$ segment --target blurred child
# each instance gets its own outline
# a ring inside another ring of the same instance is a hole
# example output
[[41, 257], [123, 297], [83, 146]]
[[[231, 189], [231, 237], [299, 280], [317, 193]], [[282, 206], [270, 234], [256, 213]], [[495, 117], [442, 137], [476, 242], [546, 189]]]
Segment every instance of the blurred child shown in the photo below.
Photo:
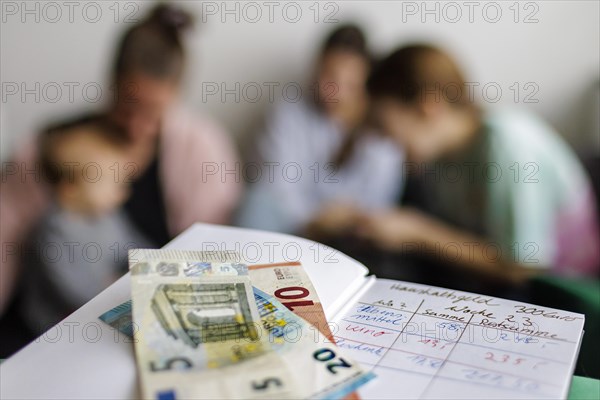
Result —
[[365, 218], [362, 234], [387, 249], [402, 250], [413, 249], [436, 256], [446, 262], [500, 281], [519, 282], [531, 274], [553, 268], [554, 272], [570, 275], [596, 275], [600, 264], [600, 249], [594, 197], [589, 181], [575, 155], [554, 130], [543, 122], [523, 112], [482, 112], [474, 103], [461, 72], [453, 60], [439, 49], [426, 45], [413, 45], [394, 51], [375, 69], [368, 83], [369, 90], [374, 99], [374, 113], [381, 127], [405, 150], [410, 161], [407, 170], [420, 171], [425, 191], [420, 207], [424, 212], [403, 208], [399, 208]]
[[88, 118], [47, 130], [40, 136], [40, 157], [42, 165], [43, 178], [48, 180], [52, 193], [52, 204], [31, 235], [26, 258], [25, 293], [23, 305], [24, 317], [34, 332], [41, 333], [70, 314], [120, 277], [126, 270], [128, 248], [143, 247], [149, 243], [133, 227], [120, 208], [129, 195], [128, 183], [123, 175], [126, 158], [122, 132], [118, 132], [115, 126], [101, 118]]
[[[369, 105], [366, 83], [371, 67], [371, 59], [363, 32], [353, 24], [336, 28], [325, 41], [317, 61], [314, 84], [301, 101], [279, 103], [268, 119], [265, 132], [257, 141], [258, 157], [264, 171], [262, 179], [252, 187], [244, 203], [239, 222], [243, 226], [316, 236], [321, 240], [329, 240], [346, 234], [361, 213], [388, 207], [394, 204], [402, 189], [402, 176], [401, 172], [402, 154], [388, 139], [377, 135], [366, 124]], [[272, 177], [267, 173], [268, 165], [274, 166]]]

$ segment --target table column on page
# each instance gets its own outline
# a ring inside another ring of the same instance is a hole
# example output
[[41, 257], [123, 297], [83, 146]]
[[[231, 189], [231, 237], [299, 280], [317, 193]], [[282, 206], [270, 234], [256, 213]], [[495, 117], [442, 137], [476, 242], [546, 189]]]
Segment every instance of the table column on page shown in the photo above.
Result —
[[536, 308], [504, 300], [511, 313], [496, 312], [486, 315], [474, 314], [468, 327], [456, 346], [457, 352], [450, 355], [437, 377], [425, 394], [426, 398], [438, 398], [448, 391], [449, 387], [454, 387], [458, 391], [472, 395], [466, 397], [477, 398], [484, 388], [488, 398], [557, 398], [566, 390], [564, 377], [571, 373], [572, 360], [565, 356], [574, 354], [578, 340], [573, 334], [578, 329], [569, 329], [569, 323], [575, 328], [581, 321], [569, 312], [561, 316], [552, 311], [552, 315], [563, 319], [557, 323], [557, 318], [545, 318], [538, 315], [523, 314], [520, 310], [535, 310]]
[[[415, 355], [410, 353], [411, 343], [403, 338], [405, 329], [413, 330], [414, 320], [423, 302], [415, 298], [402, 302], [378, 297], [377, 290], [368, 292], [336, 325], [334, 335], [339, 346], [348, 350], [353, 358], [376, 374], [377, 378], [361, 388], [360, 393], [364, 398], [417, 398], [430, 382], [432, 375], [431, 371], [418, 374], [413, 373], [415, 369], [427, 369], [418, 367], [419, 360], [409, 358]], [[394, 367], [399, 356], [402, 362]], [[399, 349], [404, 349], [403, 354]]]
[[399, 372], [409, 384], [410, 390], [405, 388], [400, 392], [394, 393], [389, 397], [420, 398], [434, 379], [454, 349], [456, 344], [464, 333], [470, 318], [466, 317], [462, 320], [455, 320], [436, 315], [438, 311], [433, 309], [423, 300], [411, 319], [406, 325], [401, 333], [377, 366], [376, 374], [390, 374], [390, 381], [397, 381]]

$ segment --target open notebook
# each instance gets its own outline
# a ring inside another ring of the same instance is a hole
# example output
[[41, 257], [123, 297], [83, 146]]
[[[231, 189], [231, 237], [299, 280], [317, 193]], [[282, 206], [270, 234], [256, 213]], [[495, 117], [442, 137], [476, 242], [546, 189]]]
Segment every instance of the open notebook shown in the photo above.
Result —
[[[503, 398], [566, 398], [583, 332], [584, 316], [578, 314], [478, 295], [367, 276], [368, 269], [356, 261], [326, 246], [289, 235], [197, 223], [165, 247], [173, 249], [196, 250], [234, 250], [249, 264], [300, 261], [309, 275], [323, 305], [338, 345], [348, 350], [354, 359], [373, 371], [378, 377], [359, 389], [362, 398]], [[130, 298], [130, 282], [128, 274], [26, 348], [0, 365], [0, 398], [87, 398], [138, 398], [135, 362], [131, 341], [107, 325], [98, 322], [97, 316]]]

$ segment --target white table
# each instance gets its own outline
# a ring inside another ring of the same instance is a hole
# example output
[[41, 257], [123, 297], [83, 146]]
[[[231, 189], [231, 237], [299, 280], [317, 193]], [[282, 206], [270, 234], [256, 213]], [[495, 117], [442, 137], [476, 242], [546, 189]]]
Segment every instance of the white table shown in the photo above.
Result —
[[[0, 366], [0, 399], [128, 399], [137, 397], [137, 379], [135, 359], [132, 343], [125, 337], [98, 319], [99, 315], [130, 298], [130, 281], [128, 273], [92, 300], [9, 359]], [[320, 298], [329, 319], [344, 305], [344, 299], [360, 287], [368, 270], [354, 260], [321, 244], [291, 236], [259, 231], [203, 224], [196, 224], [168, 244], [167, 248], [193, 250], [238, 250], [249, 264], [299, 260], [308, 272]]]

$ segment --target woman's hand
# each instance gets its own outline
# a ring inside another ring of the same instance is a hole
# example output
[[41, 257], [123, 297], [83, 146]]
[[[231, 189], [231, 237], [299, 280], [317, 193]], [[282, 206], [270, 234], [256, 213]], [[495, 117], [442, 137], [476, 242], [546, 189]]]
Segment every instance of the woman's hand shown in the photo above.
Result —
[[[417, 210], [408, 208], [399, 208], [366, 216], [362, 219], [358, 233], [362, 237], [371, 241], [376, 245], [384, 249], [394, 251], [421, 251], [437, 252], [440, 260], [444, 260], [461, 268], [465, 271], [489, 278], [496, 282], [502, 282], [514, 285], [521, 284], [542, 271], [538, 268], [526, 268], [507, 259], [497, 257], [491, 258], [482, 250], [489, 241], [466, 232], [456, 229]], [[438, 250], [446, 248], [450, 243], [458, 252], [458, 257], [453, 253], [448, 253]]]
[[306, 230], [309, 237], [338, 236], [352, 232], [355, 228], [359, 220], [363, 218], [363, 214], [361, 210], [352, 205], [344, 203], [331, 203], [323, 207], [308, 225]]
[[359, 236], [372, 241], [379, 247], [390, 250], [401, 250], [409, 245], [414, 249], [414, 245], [423, 245], [426, 241], [432, 225], [432, 220], [427, 216], [418, 210], [410, 208], [398, 208], [370, 214], [362, 218], [358, 227], [358, 232]]

